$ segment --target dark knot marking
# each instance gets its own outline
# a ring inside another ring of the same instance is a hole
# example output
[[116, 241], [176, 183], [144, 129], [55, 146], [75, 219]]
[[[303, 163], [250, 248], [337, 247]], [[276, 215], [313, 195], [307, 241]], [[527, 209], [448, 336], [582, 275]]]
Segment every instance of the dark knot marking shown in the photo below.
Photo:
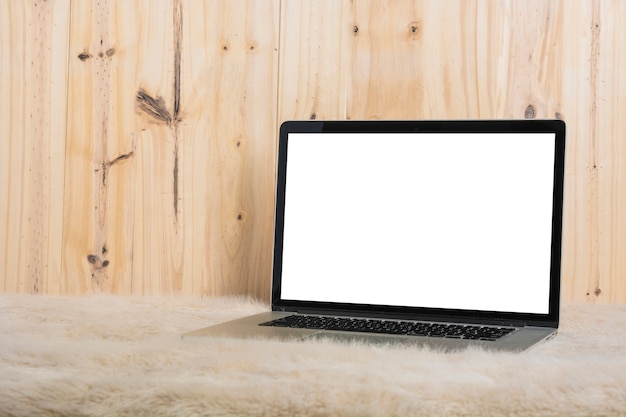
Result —
[[421, 30], [420, 26], [421, 26], [419, 21], [415, 21], [408, 24], [408, 34], [410, 38], [414, 40], [418, 39]]
[[[104, 52], [99, 52], [97, 57], [104, 58], [105, 54], [108, 58], [110, 58], [115, 54], [116, 50], [114, 48], [110, 48]], [[78, 59], [79, 59], [84, 62], [85, 61], [93, 57], [92, 55], [85, 51], [86, 52], [82, 52], [78, 55]]]
[[107, 260], [102, 261], [100, 266], [98, 266], [98, 263], [100, 263], [100, 259], [97, 255], [91, 254], [90, 253], [87, 257], [88, 262], [93, 265], [95, 269], [98, 269], [105, 268], [109, 265], [109, 261]]
[[156, 99], [151, 96], [142, 88], [140, 88], [136, 96], [137, 103], [140, 109], [148, 115], [157, 120], [169, 125], [172, 123], [172, 118], [165, 105], [164, 99], [158, 95]]

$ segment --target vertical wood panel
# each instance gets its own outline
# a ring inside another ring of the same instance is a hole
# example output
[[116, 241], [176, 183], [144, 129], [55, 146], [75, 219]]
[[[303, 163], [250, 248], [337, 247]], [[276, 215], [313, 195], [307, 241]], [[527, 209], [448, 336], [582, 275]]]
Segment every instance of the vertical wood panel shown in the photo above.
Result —
[[268, 300], [270, 292], [276, 135], [276, 108], [279, 1], [250, 1], [242, 2], [222, 1], [205, 3], [202, 9], [192, 2], [185, 9], [189, 17], [185, 33], [189, 39], [183, 54], [184, 67], [183, 82], [182, 129], [187, 150], [185, 162], [185, 195], [189, 200], [186, 213], [194, 231], [193, 251], [187, 256], [191, 269], [184, 283], [185, 291], [204, 294], [249, 294]]
[[[595, 64], [591, 69], [592, 88], [595, 92], [595, 98], [592, 109], [593, 121], [593, 145], [595, 149], [595, 160], [591, 168], [597, 178], [597, 238], [598, 242], [597, 257], [598, 270], [594, 281], [588, 284], [585, 294], [589, 293], [592, 300], [602, 302], [626, 302], [626, 147], [624, 143], [624, 134], [626, 127], [626, 87], [624, 71], [626, 60], [626, 30], [623, 23], [626, 19], [626, 4], [623, 2], [595, 1], [592, 25], [593, 42], [592, 47], [592, 60]], [[582, 301], [579, 289], [576, 297]]]
[[134, 123], [135, 100], [133, 89], [136, 84], [136, 26], [142, 22], [137, 2], [118, 2], [102, 0], [96, 3], [72, 2], [70, 40], [67, 163], [64, 209], [63, 264], [64, 291], [71, 294], [89, 291], [128, 292], [133, 250], [129, 222], [132, 226], [131, 194], [134, 188], [132, 173], [135, 140]]
[[351, 75], [349, 67], [352, 54], [352, 45], [351, 38], [355, 32], [355, 27], [350, 8], [350, 3], [346, 1], [326, 0], [322, 1], [283, 1], [281, 5], [281, 25], [279, 87], [279, 122], [292, 118], [301, 119], [347, 119], [347, 98], [346, 93]]
[[597, 288], [598, 266], [597, 214], [598, 210], [597, 179], [593, 167], [596, 156], [595, 134], [598, 121], [596, 112], [597, 92], [597, 69], [598, 61], [597, 50], [598, 40], [594, 22], [598, 17], [597, 2], [587, 2], [579, 4], [575, 9], [562, 2], [560, 11], [563, 16], [562, 42], [563, 116], [567, 122], [566, 188], [564, 212], [564, 226], [563, 249], [566, 260], [563, 264], [563, 282], [564, 300], [580, 300], [587, 296], [594, 297], [594, 290], [588, 287]]
[[568, 7], [565, 2], [560, 4], [564, 23], [562, 34], [562, 90], [563, 114], [568, 123], [567, 189], [565, 206], [564, 267], [564, 299], [580, 302], [626, 302], [626, 224], [624, 220], [626, 212], [625, 181], [626, 154], [622, 140], [624, 125], [626, 90], [623, 67], [626, 56], [626, 47], [622, 40], [626, 34], [620, 24], [626, 17], [626, 8], [623, 3], [597, 0], [580, 4], [575, 8]]
[[0, 3], [0, 48], [2, 71], [0, 75], [0, 183], [0, 269], [2, 277], [0, 286], [4, 291], [34, 293], [61, 293], [61, 223], [63, 198], [67, 87], [67, 48], [69, 21], [69, 1], [56, 1], [4, 2]]
[[180, 129], [179, 112], [176, 108], [177, 96], [180, 100], [180, 89], [176, 87], [181, 63], [176, 58], [176, 49], [180, 50], [182, 39], [181, 26], [184, 22], [180, 1], [164, 2], [144, 2], [140, 13], [142, 25], [138, 26], [136, 35], [140, 42], [137, 55], [138, 79], [131, 91], [135, 95], [136, 111], [136, 144], [133, 177], [136, 182], [130, 227], [132, 235], [133, 263], [131, 292], [139, 294], [165, 294], [180, 291], [183, 273], [182, 250], [186, 220], [180, 212], [187, 202], [181, 199], [184, 186], [177, 175], [186, 168], [181, 162], [182, 139]]

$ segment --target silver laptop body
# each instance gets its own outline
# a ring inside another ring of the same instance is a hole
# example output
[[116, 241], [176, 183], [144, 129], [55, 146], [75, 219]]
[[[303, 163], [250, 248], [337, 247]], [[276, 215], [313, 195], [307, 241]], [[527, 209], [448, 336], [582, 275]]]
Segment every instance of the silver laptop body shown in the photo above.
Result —
[[[561, 251], [565, 139], [565, 124], [558, 120], [487, 120], [479, 121], [291, 121], [281, 124], [279, 139], [271, 311], [185, 333], [183, 337], [279, 338], [284, 340], [329, 338], [339, 340], [410, 344], [452, 351], [475, 345], [494, 350], [522, 351], [556, 334], [559, 320]], [[357, 328], [342, 328], [345, 323], [359, 323]], [[397, 330], [425, 327], [436, 331]], [[302, 322], [313, 323], [313, 328], [299, 328]], [[484, 333], [466, 333], [479, 327]], [[385, 333], [388, 325], [394, 334]]]

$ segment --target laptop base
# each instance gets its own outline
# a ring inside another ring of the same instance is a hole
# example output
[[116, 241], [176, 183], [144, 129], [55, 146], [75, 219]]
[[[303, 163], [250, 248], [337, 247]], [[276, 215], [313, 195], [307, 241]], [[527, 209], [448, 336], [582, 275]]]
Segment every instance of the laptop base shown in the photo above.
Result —
[[528, 327], [519, 328], [514, 332], [496, 341], [462, 340], [433, 337], [393, 335], [295, 328], [259, 326], [259, 324], [294, 314], [281, 312], [265, 312], [215, 325], [182, 334], [182, 338], [213, 337], [256, 340], [279, 340], [283, 341], [320, 340], [341, 343], [357, 343], [382, 345], [404, 345], [446, 352], [460, 351], [470, 348], [477, 348], [492, 351], [506, 351], [517, 352], [525, 350], [532, 346], [556, 336], [556, 328]]

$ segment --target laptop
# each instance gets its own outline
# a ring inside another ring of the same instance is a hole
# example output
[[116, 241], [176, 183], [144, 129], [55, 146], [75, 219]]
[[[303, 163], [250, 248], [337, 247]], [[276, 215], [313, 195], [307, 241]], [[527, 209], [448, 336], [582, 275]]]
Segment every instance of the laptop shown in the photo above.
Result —
[[186, 333], [183, 337], [278, 338], [284, 340], [328, 339], [342, 341], [410, 344], [448, 351], [474, 346], [492, 350], [521, 351], [556, 335], [559, 319], [565, 140], [565, 123], [559, 120], [484, 120], [476, 121], [287, 121], [281, 125], [279, 134], [271, 311]]

